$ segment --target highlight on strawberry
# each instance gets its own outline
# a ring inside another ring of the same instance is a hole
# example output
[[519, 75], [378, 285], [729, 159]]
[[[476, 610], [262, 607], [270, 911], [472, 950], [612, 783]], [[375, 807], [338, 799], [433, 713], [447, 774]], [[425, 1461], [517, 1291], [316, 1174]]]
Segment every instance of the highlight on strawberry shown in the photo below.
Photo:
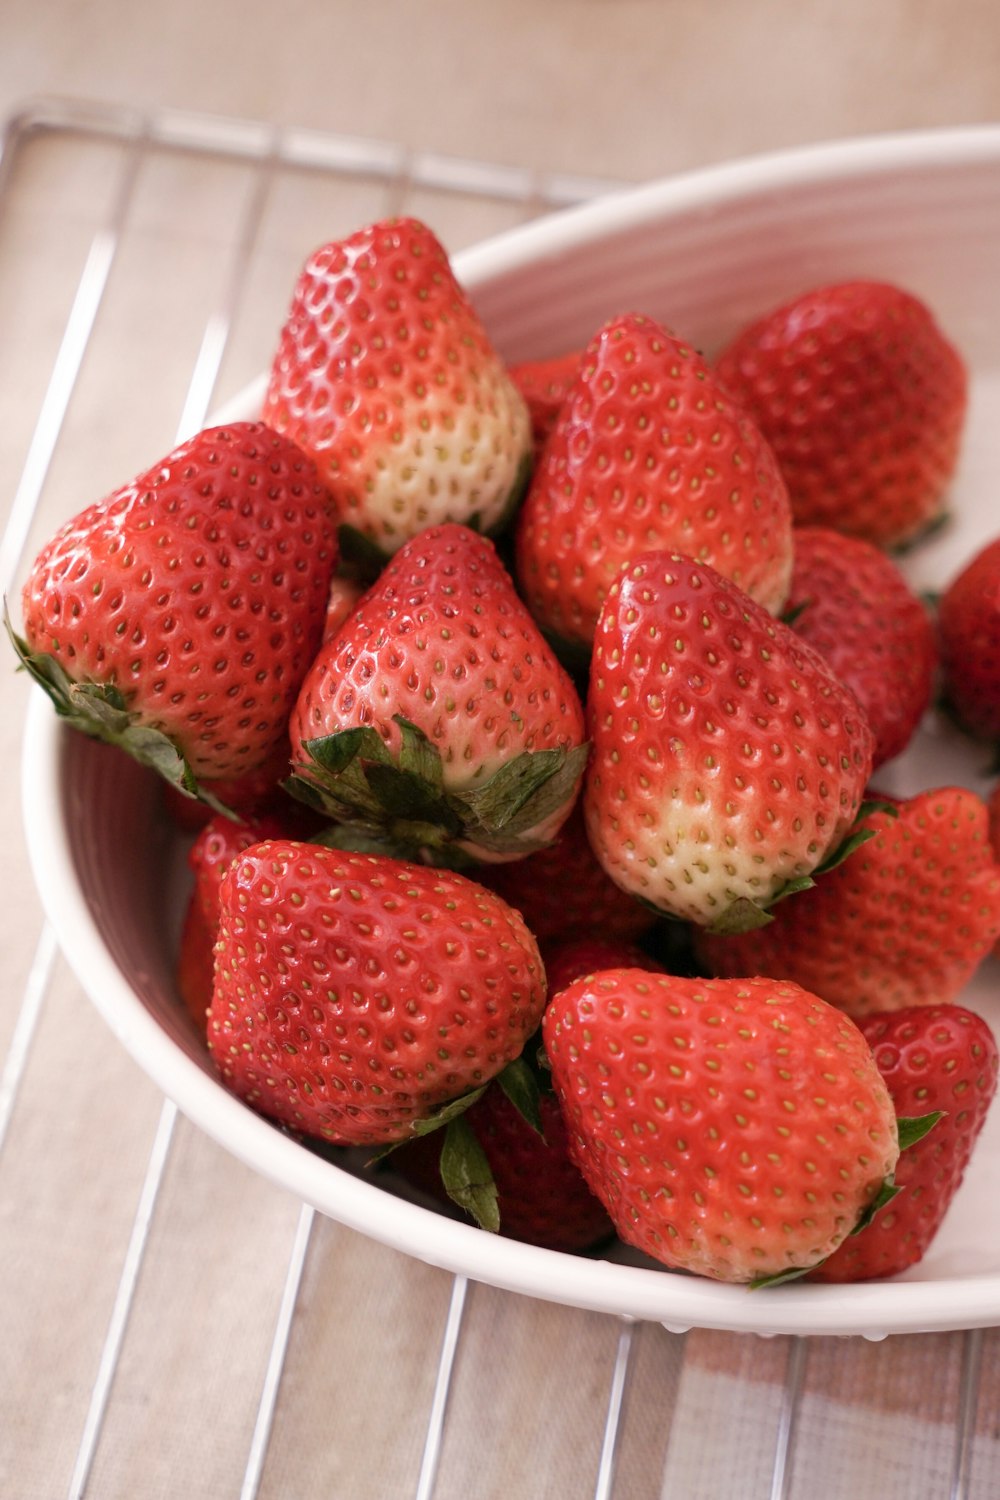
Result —
[[596, 855], [613, 880], [669, 915], [729, 933], [762, 923], [777, 900], [809, 885], [820, 866], [839, 855], [858, 818], [872, 765], [873, 736], [857, 700], [811, 647], [714, 569], [680, 554], [657, 552], [636, 556], [611, 589], [600, 618], [591, 668], [587, 718], [594, 748], [583, 791], [588, 830]]
[[382, 220], [316, 249], [301, 271], [273, 361], [262, 413], [263, 419], [311, 453], [339, 508], [344, 543], [378, 562], [426, 527], [457, 521], [488, 533], [503, 528], [521, 497], [532, 457], [532, 431], [527, 405], [455, 276], [445, 249], [426, 224], [407, 218]]
[[874, 280], [855, 280], [808, 289], [743, 328], [717, 356], [713, 365], [721, 383], [755, 420], [774, 451], [789, 492], [795, 524], [833, 528], [891, 550], [912, 544], [944, 518], [961, 448], [968, 405], [968, 373], [962, 357], [924, 302], [903, 288]]
[[106, 499], [90, 505], [60, 528], [38, 554], [22, 591], [23, 639], [7, 626], [21, 663], [48, 694], [58, 713], [77, 729], [113, 744], [158, 771], [184, 793], [217, 803], [211, 784], [251, 776], [285, 743], [289, 714], [321, 638], [330, 579], [338, 556], [334, 513], [314, 464], [294, 443], [260, 423], [240, 422], [203, 431]]
[[302, 686], [291, 720], [293, 790], [338, 826], [343, 847], [379, 848], [411, 857], [501, 860], [529, 854], [553, 839], [573, 808], [588, 753], [579, 696], [519, 599], [492, 543], [466, 527], [453, 524], [426, 529], [398, 551], [336, 635], [318, 654]]

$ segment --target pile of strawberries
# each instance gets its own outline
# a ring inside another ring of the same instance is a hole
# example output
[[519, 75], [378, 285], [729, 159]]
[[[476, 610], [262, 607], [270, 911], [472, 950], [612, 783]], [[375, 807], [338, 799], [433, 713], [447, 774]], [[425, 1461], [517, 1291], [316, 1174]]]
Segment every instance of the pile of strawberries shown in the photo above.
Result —
[[64, 526], [40, 552], [25, 586], [17, 654], [70, 724], [133, 755], [167, 779], [169, 811], [190, 834], [194, 884], [177, 961], [178, 987], [229, 1090], [318, 1150], [356, 1146], [487, 1228], [564, 1250], [592, 1249], [615, 1233], [664, 1265], [735, 1282], [891, 1276], [922, 1257], [963, 1174], [997, 1084], [998, 1052], [988, 1026], [957, 997], [1000, 938], [1000, 834], [981, 798], [961, 786], [934, 786], [907, 800], [879, 795], [878, 768], [902, 753], [927, 712], [949, 712], [970, 737], [1000, 742], [1000, 537], [943, 588], [935, 609], [913, 594], [892, 555], [944, 521], [967, 405], [965, 366], [925, 306], [901, 289], [869, 281], [813, 289], [739, 334], [713, 364], [641, 311], [611, 317], [584, 348], [508, 369], [495, 351], [432, 232], [414, 220], [394, 220], [318, 249], [303, 268], [276, 351], [260, 420], [206, 430]]

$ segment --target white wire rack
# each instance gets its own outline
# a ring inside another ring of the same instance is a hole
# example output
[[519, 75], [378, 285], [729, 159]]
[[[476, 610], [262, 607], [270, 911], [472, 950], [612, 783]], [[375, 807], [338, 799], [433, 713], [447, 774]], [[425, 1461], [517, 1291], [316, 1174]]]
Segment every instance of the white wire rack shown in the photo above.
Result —
[[[298, 264], [315, 242], [391, 210], [430, 216], [451, 248], [529, 216], [594, 195], [613, 184], [430, 155], [410, 155], [395, 144], [162, 110], [150, 114], [66, 101], [39, 101], [7, 122], [0, 161], [0, 317], [6, 318], [8, 359], [0, 352], [0, 386], [8, 415], [0, 447], [12, 500], [0, 549], [0, 580], [11, 595], [34, 535], [202, 425], [213, 404], [263, 367]], [[779, 1339], [770, 1344], [713, 1336], [731, 1415], [721, 1415], [681, 1390], [695, 1337], [608, 1319], [615, 1333], [601, 1344], [607, 1362], [589, 1376], [595, 1441], [577, 1465], [564, 1453], [558, 1476], [541, 1474], [531, 1495], [593, 1495], [596, 1500], [701, 1495], [738, 1500], [840, 1496], [829, 1449], [815, 1440], [824, 1400], [879, 1366], [882, 1418], [869, 1413], [865, 1438], [888, 1476], [880, 1494], [972, 1500], [1000, 1493], [1000, 1442], [990, 1408], [1000, 1399], [998, 1334], [992, 1330], [894, 1341], [891, 1358], [860, 1341]], [[140, 1478], [121, 1490], [95, 1470], [111, 1406], [128, 1402], [121, 1358], [143, 1271], [162, 1225], [164, 1181], [176, 1149], [180, 1120], [171, 1103], [163, 1103], [139, 1186], [101, 1347], [81, 1363], [95, 1372], [78, 1426], [67, 1436], [72, 1462], [54, 1462], [48, 1487], [16, 1489], [20, 1445], [37, 1444], [40, 1430], [16, 1423], [0, 1431], [0, 1491], [7, 1500], [162, 1492]], [[476, 1367], [462, 1365], [475, 1287], [455, 1276], [430, 1356], [437, 1363], [421, 1412], [422, 1448], [407, 1498], [441, 1500], [478, 1492], [467, 1471], [460, 1491], [442, 1470], [442, 1452], [454, 1424], [476, 1409]], [[279, 1422], [289, 1342], [303, 1309], [303, 1280], [319, 1226], [311, 1208], [300, 1208], [286, 1263], [272, 1268], [282, 1287], [257, 1379], [256, 1416], [225, 1493], [257, 1500]], [[4, 1006], [6, 1059], [0, 1079], [0, 1154], [7, 1148], [59, 960], [50, 931], [40, 922], [40, 937], [29, 962], [16, 951]], [[717, 1441], [723, 1425], [749, 1410], [762, 1434], [755, 1463], [723, 1472], [705, 1458], [696, 1472], [669, 1461], [676, 1443]], [[919, 1344], [925, 1381], [935, 1386], [933, 1451], [910, 1446], [892, 1412], [909, 1389], [904, 1380], [893, 1398], [893, 1367], [911, 1368]], [[297, 1498], [314, 1493], [304, 1473], [287, 1473], [273, 1494]], [[166, 276], [172, 288], [170, 327], [158, 325], [155, 302]], [[213, 1444], [218, 1413], [206, 1408], [204, 1431], [188, 1434], [193, 1446]], [[5, 1203], [0, 1235], [15, 1236], [23, 1203]], [[0, 1387], [33, 1378], [33, 1371], [0, 1367]], [[371, 1492], [346, 1479], [332, 1494], [367, 1500]], [[88, 1129], [87, 1111], [67, 1123], [78, 1140]], [[27, 1193], [47, 1170], [42, 1157], [27, 1175]], [[767, 1364], [765, 1400], [753, 1367]], [[116, 428], [113, 412], [123, 407], [129, 420]], [[648, 1412], [659, 1410], [656, 1442]], [[171, 401], [180, 418], [164, 421]]]

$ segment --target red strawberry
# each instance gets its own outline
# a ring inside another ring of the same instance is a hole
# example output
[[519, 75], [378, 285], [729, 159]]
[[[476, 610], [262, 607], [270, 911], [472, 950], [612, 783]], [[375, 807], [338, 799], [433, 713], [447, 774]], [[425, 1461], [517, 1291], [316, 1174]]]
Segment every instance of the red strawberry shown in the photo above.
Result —
[[872, 735], [855, 699], [814, 650], [713, 569], [676, 554], [650, 553], [636, 558], [612, 589], [602, 613], [593, 653], [588, 709], [594, 751], [585, 782], [585, 813], [593, 850], [615, 882], [670, 914], [728, 930], [765, 919], [761, 912], [793, 883], [800, 884], [839, 848], [856, 818], [871, 767]]
[[332, 579], [324, 626], [323, 644], [332, 640], [363, 595], [364, 589], [361, 583], [354, 579], [339, 575]]
[[946, 491], [956, 467], [967, 403], [967, 376], [962, 358], [941, 332], [928, 309], [918, 299], [896, 287], [866, 280], [819, 287], [768, 313], [738, 335], [716, 358], [717, 377], [752, 415], [773, 447], [788, 487], [796, 523], [834, 528], [888, 548], [908, 543], [941, 516]]
[[591, 341], [535, 472], [519, 516], [516, 543], [516, 572], [528, 606], [547, 633], [579, 649], [590, 647], [601, 605], [624, 563], [656, 546], [695, 555], [732, 579], [775, 614], [786, 598], [792, 562], [791, 525], [787, 493], [770, 450], [755, 427], [723, 393], [702, 358], [651, 319], [632, 314], [609, 321]]
[[[542, 1092], [539, 1098], [540, 1131], [532, 1127], [495, 1081], [463, 1116], [484, 1153], [496, 1191], [500, 1235], [563, 1252], [581, 1252], [612, 1236], [614, 1231], [604, 1207], [592, 1193], [569, 1156], [566, 1124], [553, 1094]], [[442, 1132], [436, 1131], [398, 1149], [389, 1160], [400, 1174], [442, 1203], [450, 1202], [442, 1178]]]
[[284, 740], [289, 713], [320, 640], [329, 582], [337, 551], [329, 497], [318, 481], [314, 465], [295, 445], [257, 422], [204, 430], [149, 471], [65, 524], [41, 551], [24, 586], [22, 658], [72, 724], [114, 742], [192, 792], [196, 781], [242, 778], [264, 765]]
[[849, 1282], [894, 1275], [919, 1262], [929, 1247], [962, 1180], [998, 1085], [998, 1048], [986, 1021], [961, 1006], [944, 1005], [901, 1010], [889, 1016], [871, 1016], [860, 1023], [900, 1118], [944, 1112], [931, 1131], [901, 1153], [893, 1179], [900, 1192], [863, 1231], [845, 1241], [813, 1276], [828, 1282]]
[[286, 822], [272, 814], [249, 821], [238, 821], [215, 813], [197, 835], [188, 854], [188, 863], [194, 878], [194, 885], [189, 897], [181, 933], [177, 965], [177, 984], [182, 999], [189, 1013], [203, 1030], [212, 996], [214, 969], [214, 947], [218, 933], [222, 879], [234, 859], [245, 850], [263, 839], [284, 836], [289, 832]]
[[958, 787], [927, 791], [896, 805], [896, 814], [874, 810], [862, 822], [875, 835], [811, 888], [772, 908], [773, 921], [758, 929], [729, 937], [699, 934], [695, 945], [704, 964], [719, 976], [763, 973], [797, 982], [855, 1017], [922, 1004], [937, 1004], [955, 999], [1000, 935], [1000, 871], [989, 842], [987, 808], [974, 793]]
[[317, 249], [301, 271], [273, 365], [263, 409], [264, 419], [291, 436], [315, 457], [347, 524], [385, 555], [427, 526], [458, 520], [489, 532], [501, 526], [520, 497], [532, 453], [529, 411], [452, 271], [446, 252], [428, 228], [414, 219], [379, 222]]
[[943, 684], [946, 700], [958, 721], [977, 737], [1000, 741], [1000, 536], [981, 549], [947, 587], [939, 600], [938, 617]]
[[462, 526], [431, 528], [400, 549], [332, 642], [320, 653], [304, 683], [291, 723], [292, 749], [301, 791], [337, 822], [349, 824], [364, 837], [387, 837], [392, 848], [410, 851], [464, 850], [476, 858], [508, 858], [529, 853], [556, 835], [573, 805], [586, 756], [582, 708], [571, 680], [555, 660], [517, 596], [491, 542]]
[[588, 937], [570, 938], [541, 946], [550, 997], [576, 979], [603, 969], [636, 967], [659, 971], [663, 968], [636, 944], [620, 938], [593, 935]]
[[761, 978], [727, 982], [681, 978], [620, 968], [577, 980], [551, 998], [542, 1030], [557, 1095], [569, 1125], [571, 1156], [608, 1211], [621, 1238], [670, 1267], [741, 1283], [811, 1267], [835, 1250], [875, 1202], [899, 1155], [892, 1104], [866, 1042], [850, 1019], [796, 986]]
[[928, 611], [912, 591], [893, 561], [871, 543], [823, 528], [804, 527], [796, 530], [794, 571], [786, 611], [793, 629], [825, 658], [836, 676], [855, 692], [875, 736], [874, 767], [905, 750], [929, 704], [937, 655], [934, 628]]
[[527, 361], [510, 366], [510, 375], [526, 402], [531, 420], [533, 442], [536, 454], [540, 452], [554, 425], [573, 380], [578, 372], [582, 357], [582, 350], [542, 360]]
[[538, 852], [518, 861], [481, 867], [474, 876], [521, 911], [534, 934], [543, 944], [558, 940], [599, 934], [602, 939], [633, 940], [651, 928], [656, 914], [613, 882], [594, 856], [586, 831], [581, 804], [578, 800], [553, 842]]
[[349, 854], [288, 839], [258, 843], [234, 860], [222, 880], [214, 991], [209, 1018], [209, 1045], [225, 1084], [254, 1108], [301, 1133], [339, 1144], [363, 1145], [398, 1141], [445, 1104], [485, 1084], [518, 1056], [539, 1023], [546, 994], [538, 947], [519, 915], [498, 898], [459, 874], [374, 856]]

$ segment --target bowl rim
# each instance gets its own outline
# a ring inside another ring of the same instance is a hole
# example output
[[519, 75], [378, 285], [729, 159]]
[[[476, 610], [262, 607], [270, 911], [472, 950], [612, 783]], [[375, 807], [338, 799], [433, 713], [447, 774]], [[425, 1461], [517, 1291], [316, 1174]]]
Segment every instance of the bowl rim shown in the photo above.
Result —
[[[693, 1327], [764, 1334], [861, 1335], [874, 1340], [891, 1333], [942, 1331], [987, 1326], [1000, 1321], [1000, 1273], [920, 1280], [904, 1278], [842, 1286], [805, 1282], [759, 1291], [651, 1268], [556, 1252], [487, 1234], [388, 1192], [305, 1149], [230, 1095], [159, 1024], [127, 982], [102, 939], [95, 919], [72, 875], [73, 862], [60, 793], [64, 762], [73, 732], [59, 721], [42, 689], [31, 687], [22, 750], [22, 804], [30, 864], [45, 912], [61, 949], [109, 1029], [143, 1070], [192, 1122], [248, 1166], [338, 1222], [428, 1264], [502, 1289], [567, 1305], [661, 1323], [678, 1332]], [[468, 291], [573, 247], [666, 216], [793, 188], [884, 173], [1000, 163], [1000, 124], [889, 133], [798, 147], [683, 173], [609, 195], [506, 231], [453, 257], [456, 274]], [[246, 416], [264, 389], [260, 377], [215, 413], [213, 423]]]

